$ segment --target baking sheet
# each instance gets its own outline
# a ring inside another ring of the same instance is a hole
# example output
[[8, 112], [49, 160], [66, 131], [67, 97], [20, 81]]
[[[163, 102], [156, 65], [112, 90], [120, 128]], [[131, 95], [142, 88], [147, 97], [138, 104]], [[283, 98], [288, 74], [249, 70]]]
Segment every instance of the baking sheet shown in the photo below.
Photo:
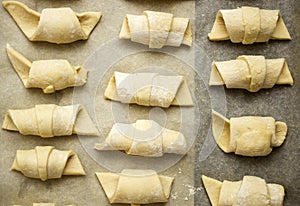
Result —
[[[47, 139], [31, 136], [23, 136], [16, 132], [1, 131], [1, 164], [0, 205], [30, 205], [34, 202], [54, 202], [60, 205], [72, 204], [83, 205], [110, 205], [96, 177], [94, 172], [118, 172], [125, 168], [153, 169], [164, 175], [175, 177], [170, 199], [167, 205], [194, 205], [194, 165], [195, 153], [192, 147], [198, 128], [194, 121], [188, 121], [189, 118], [196, 119], [196, 110], [198, 106], [187, 108], [173, 107], [167, 110], [130, 105], [131, 106], [104, 100], [103, 93], [109, 79], [115, 70], [131, 72], [136, 71], [152, 72], [156, 71], [162, 74], [176, 75], [180, 74], [186, 76], [192, 95], [195, 89], [193, 63], [193, 50], [186, 47], [173, 50], [168, 48], [161, 51], [151, 51], [145, 46], [139, 45], [126, 40], [118, 40], [118, 34], [123, 20], [126, 14], [141, 14], [145, 9], [169, 12], [179, 17], [189, 17], [194, 31], [195, 1], [165, 1], [161, 2], [145, 1], [122, 1], [71, 1], [21, 1], [31, 8], [40, 11], [44, 8], [70, 6], [75, 12], [94, 11], [102, 11], [103, 17], [91, 35], [88, 41], [81, 41], [66, 45], [58, 45], [40, 42], [29, 42], [25, 37], [5, 10], [1, 7], [1, 30], [7, 32], [1, 32], [1, 53], [1, 89], [2, 87], [1, 120], [8, 109], [27, 108], [43, 103], [54, 103], [62, 105], [79, 103], [85, 106], [101, 132], [101, 138], [71, 136]], [[101, 152], [93, 149], [94, 143], [99, 142], [107, 135], [114, 122], [131, 122], [142, 118], [151, 118], [170, 129], [182, 128], [183, 133], [189, 138], [188, 142], [191, 149], [186, 156], [172, 155], [166, 155], [160, 158], [146, 158], [130, 156], [118, 151], [110, 152]], [[63, 58], [67, 59], [74, 65], [83, 65], [89, 72], [88, 82], [84, 87], [70, 88], [49, 95], [43, 94], [40, 89], [25, 89], [9, 62], [4, 49], [7, 42], [30, 60]], [[88, 175], [81, 177], [73, 177], [67, 176], [57, 180], [49, 180], [45, 182], [25, 177], [18, 172], [13, 172], [9, 170], [17, 149], [31, 149], [38, 145], [53, 145], [58, 149], [65, 150], [72, 149], [77, 153]]]
[[[245, 175], [256, 175], [264, 178], [269, 182], [274, 182], [284, 185], [286, 190], [285, 206], [300, 204], [299, 159], [300, 142], [298, 137], [300, 125], [299, 107], [300, 99], [299, 94], [300, 90], [297, 81], [300, 77], [297, 67], [300, 63], [299, 52], [300, 47], [299, 34], [300, 13], [296, 10], [300, 7], [300, 1], [294, 0], [279, 1], [243, 0], [209, 1], [142, 0], [86, 1], [48, 0], [42, 1], [22, 0], [26, 5], [39, 11], [48, 7], [69, 7], [78, 12], [102, 10], [103, 16], [88, 41], [81, 41], [66, 45], [58, 45], [40, 42], [29, 42], [5, 10], [1, 7], [0, 19], [1, 77], [0, 85], [1, 91], [0, 118], [3, 119], [7, 109], [20, 108], [28, 108], [40, 103], [54, 103], [63, 105], [73, 103], [81, 103], [85, 105], [101, 131], [102, 139], [108, 133], [116, 116], [118, 121], [134, 121], [138, 118], [151, 117], [158, 120], [167, 120], [165, 126], [174, 130], [178, 125], [191, 126], [193, 130], [184, 130], [192, 145], [187, 155], [183, 157], [168, 155], [155, 160], [145, 160], [145, 164], [140, 164], [142, 160], [138, 157], [127, 157], [126, 164], [134, 164], [135, 160], [139, 163], [137, 167], [151, 167], [156, 164], [155, 168], [163, 174], [175, 177], [168, 205], [195, 205], [205, 206], [210, 204], [200, 179], [202, 174], [222, 180], [239, 180]], [[124, 165], [116, 164], [107, 157], [113, 154], [124, 156], [118, 152], [106, 153], [97, 151], [90, 148], [98, 139], [73, 136], [44, 139], [1, 130], [0, 135], [0, 205], [6, 206], [16, 204], [27, 206], [34, 202], [55, 202], [61, 205], [74, 203], [80, 205], [110, 205], [94, 173], [97, 172], [121, 169]], [[173, 107], [167, 110], [148, 108], [133, 105], [127, 106], [102, 100], [102, 95], [109, 78], [114, 70], [129, 71], [148, 71], [153, 69], [162, 72], [183, 74], [187, 76], [189, 86], [195, 98], [196, 106], [185, 111]], [[210, 133], [211, 115], [211, 107], [228, 117], [247, 115], [268, 115], [287, 123], [289, 130], [287, 139], [282, 147], [274, 149], [270, 156], [258, 158], [247, 158], [223, 153], [215, 144]], [[267, 44], [258, 44], [247, 46], [225, 42], [210, 42], [207, 38], [214, 21], [217, 10], [237, 7], [245, 5], [274, 9], [280, 9], [286, 24], [293, 38], [291, 42], [273, 41]], [[225, 90], [221, 87], [215, 88], [207, 88], [211, 61], [233, 59], [242, 54], [264, 54], [268, 58], [285, 57], [295, 80], [295, 86], [279, 86], [253, 94], [243, 90]], [[176, 49], [165, 48], [158, 52], [125, 40], [120, 42], [117, 38], [125, 14], [141, 14], [145, 9], [171, 12], [176, 16], [192, 18], [193, 31], [197, 31], [193, 48], [183, 47]], [[75, 65], [83, 65], [90, 71], [87, 85], [74, 89], [69, 88], [46, 96], [40, 89], [25, 89], [10, 64], [5, 51], [5, 43], [9, 43], [31, 60], [58, 58], [65, 58]], [[53, 145], [59, 149], [72, 149], [77, 152], [87, 173], [85, 177], [64, 177], [59, 180], [42, 181], [27, 178], [20, 174], [9, 170], [17, 149], [32, 149], [37, 145]], [[188, 120], [179, 114], [192, 115]], [[93, 61], [94, 55], [101, 55], [97, 61]], [[111, 53], [110, 58], [103, 58]], [[191, 135], [196, 131], [197, 135]]]

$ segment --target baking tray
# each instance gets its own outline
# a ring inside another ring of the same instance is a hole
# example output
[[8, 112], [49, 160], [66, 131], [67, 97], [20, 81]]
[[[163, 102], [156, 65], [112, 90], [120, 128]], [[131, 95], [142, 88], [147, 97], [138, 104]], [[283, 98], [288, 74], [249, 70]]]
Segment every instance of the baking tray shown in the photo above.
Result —
[[[74, 103], [84, 104], [101, 131], [102, 139], [108, 133], [114, 121], [132, 121], [150, 116], [159, 120], [167, 119], [166, 124], [168, 128], [189, 127], [193, 130], [181, 129], [189, 139], [190, 149], [186, 156], [165, 155], [163, 158], [153, 158], [127, 157], [122, 154], [113, 152], [103, 153], [91, 148], [98, 139], [73, 136], [47, 139], [30, 136], [23, 136], [15, 132], [0, 130], [0, 181], [0, 205], [6, 206], [16, 204], [27, 206], [34, 202], [55, 202], [59, 205], [73, 204], [82, 205], [110, 205], [94, 173], [96, 172], [117, 171], [126, 166], [141, 168], [153, 168], [166, 175], [175, 177], [169, 203], [156, 205], [211, 205], [201, 182], [201, 174], [220, 179], [239, 180], [245, 175], [256, 175], [264, 178], [269, 182], [274, 182], [284, 185], [286, 190], [285, 205], [298, 205], [300, 201], [299, 194], [299, 140], [297, 136], [300, 125], [299, 108], [300, 99], [297, 81], [300, 75], [296, 67], [299, 63], [299, 27], [300, 15], [297, 10], [300, 6], [300, 2], [295, 0], [278, 1], [272, 0], [262, 2], [258, 0], [238, 1], [234, 0], [218, 1], [201, 0], [197, 1], [153, 0], [142, 0], [87, 1], [47, 0], [43, 1], [21, 0], [29, 7], [40, 11], [44, 8], [55, 7], [71, 7], [75, 12], [94, 11], [102, 11], [103, 17], [87, 41], [80, 41], [66, 45], [57, 45], [48, 43], [28, 41], [5, 10], [1, 8], [0, 18], [1, 74], [0, 86], [2, 95], [0, 107], [2, 120], [7, 109], [32, 107], [36, 104], [51, 103], [63, 105]], [[103, 100], [102, 95], [109, 77], [114, 70], [131, 71], [157, 71], [161, 73], [174, 73], [186, 75], [195, 103], [194, 108], [173, 108], [162, 110], [137, 106], [127, 106]], [[248, 158], [223, 153], [214, 143], [210, 129], [212, 107], [228, 117], [246, 115], [269, 115], [287, 123], [289, 127], [288, 137], [283, 146], [274, 150], [270, 156], [258, 158]], [[274, 9], [280, 9], [286, 24], [293, 38], [290, 42], [273, 41], [269, 43], [246, 46], [224, 42], [210, 42], [206, 37], [213, 24], [217, 10], [237, 7], [245, 5]], [[242, 54], [263, 54], [268, 58], [285, 57], [295, 80], [294, 87], [280, 86], [253, 94], [239, 90], [226, 90], [222, 87], [212, 88], [207, 87], [211, 62], [215, 60], [233, 59]], [[127, 13], [140, 14], [147, 9], [174, 13], [174, 16], [191, 18], [192, 30], [196, 31], [193, 47], [167, 48], [157, 51], [150, 50], [146, 47], [124, 40], [117, 39], [123, 19]], [[70, 88], [46, 95], [39, 89], [25, 89], [9, 62], [5, 50], [7, 42], [31, 60], [65, 58], [75, 65], [83, 65], [90, 71], [88, 82], [84, 87]], [[77, 152], [88, 175], [81, 177], [64, 177], [58, 180], [41, 181], [24, 177], [20, 173], [9, 171], [17, 149], [32, 149], [37, 145], [52, 145], [61, 150], [71, 149]], [[191, 115], [190, 119], [183, 115]]]

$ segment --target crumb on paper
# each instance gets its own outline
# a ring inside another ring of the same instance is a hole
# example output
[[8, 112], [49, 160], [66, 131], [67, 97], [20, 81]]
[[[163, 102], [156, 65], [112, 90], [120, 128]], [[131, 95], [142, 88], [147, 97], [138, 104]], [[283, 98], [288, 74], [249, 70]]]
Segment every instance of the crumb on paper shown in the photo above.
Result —
[[179, 175], [180, 174], [182, 173], [182, 169], [180, 167], [178, 170]]
[[185, 188], [188, 188], [189, 194], [188, 192], [188, 196], [191, 196], [196, 194], [198, 190], [199, 191], [203, 190], [202, 189], [201, 187], [195, 187], [191, 185], [187, 184], [183, 186], [187, 187]]
[[178, 196], [178, 192], [174, 192], [176, 193], [171, 193], [171, 199], [172, 199], [176, 200]]

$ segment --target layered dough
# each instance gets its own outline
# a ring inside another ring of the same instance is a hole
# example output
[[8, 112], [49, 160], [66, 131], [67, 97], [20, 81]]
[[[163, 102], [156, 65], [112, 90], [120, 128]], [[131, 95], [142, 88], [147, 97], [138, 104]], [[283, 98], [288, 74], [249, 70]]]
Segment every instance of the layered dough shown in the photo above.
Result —
[[25, 176], [31, 178], [35, 178], [43, 180], [41, 181], [45, 181], [48, 179], [57, 179], [62, 177], [62, 175], [85, 175], [84, 170], [78, 157], [75, 152], [71, 150], [65, 151], [56, 150], [53, 146], [38, 146], [31, 150], [17, 150], [16, 154], [11, 170], [19, 171]]
[[282, 85], [282, 84], [293, 85], [294, 82], [290, 72], [287, 64], [284, 58], [274, 59], [265, 59], [265, 57], [257, 55], [257, 56], [244, 55], [240, 56], [235, 60], [216, 62], [213, 63], [211, 72], [209, 84], [210, 86], [217, 85], [223, 85], [225, 84], [227, 88], [245, 89], [251, 92], [256, 92], [261, 89], [272, 88], [275, 84]]
[[3, 1], [2, 4], [9, 13], [13, 18], [19, 27], [30, 41], [45, 41], [59, 44], [66, 43], [70, 43], [79, 40], [86, 40], [89, 36], [92, 31], [99, 21], [101, 17], [101, 12], [94, 12], [76, 13], [70, 8], [51, 8], [43, 9], [41, 13], [40, 13], [29, 8], [22, 3], [15, 1]]
[[260, 9], [256, 7], [242, 7], [237, 9], [225, 10], [219, 10], [217, 15], [212, 29], [208, 36], [210, 40], [215, 41], [230, 40], [234, 43], [251, 44], [258, 42], [267, 42], [271, 39], [276, 40], [291, 40], [291, 37], [281, 16], [279, 10], [268, 10]]
[[99, 132], [93, 123], [88, 113], [85, 108], [81, 105], [58, 106], [53, 104], [41, 104], [34, 107], [34, 108], [18, 110], [10, 110], [6, 113], [2, 128], [8, 130], [14, 131], [18, 131], [24, 135], [35, 135], [40, 136], [44, 138], [48, 138], [56, 136], [65, 136], [75, 134], [81, 135], [85, 135], [98, 136]]
[[187, 145], [186, 140], [183, 134], [177, 131], [171, 130], [164, 128], [154, 121], [150, 120], [138, 120], [134, 123], [130, 124], [119, 123], [115, 123], [107, 137], [103, 143], [97, 143], [94, 147], [98, 150], [124, 150], [127, 154], [134, 155], [144, 156], [155, 157], [163, 156], [164, 153], [168, 153], [185, 154], [187, 149]]
[[133, 15], [127, 14], [122, 26], [119, 36], [120, 39], [129, 39], [134, 42], [140, 43], [145, 45], [149, 45], [149, 48], [156, 48], [158, 49], [164, 46], [171, 46], [178, 47], [182, 44], [186, 45], [191, 46], [192, 42], [192, 33], [189, 18], [177, 18], [173, 17], [173, 14], [161, 12], [149, 11], [144, 11], [142, 15]]
[[247, 156], [265, 156], [271, 153], [273, 147], [277, 147], [281, 146], [284, 141], [286, 137], [287, 131], [287, 127], [286, 123], [278, 121], [271, 117], [247, 116], [228, 119], [224, 117], [217, 112], [213, 111], [212, 116], [212, 125], [213, 135], [215, 140], [218, 145], [223, 151], [227, 153], [234, 152], [235, 154]]
[[237, 181], [233, 182], [225, 180], [226, 181], [221, 182], [212, 178], [202, 175], [202, 180], [206, 191], [211, 202], [212, 206], [254, 206], [282, 206], [284, 198], [284, 186], [277, 184], [267, 184], [265, 180], [261, 178], [253, 176], [244, 176], [243, 181]]
[[44, 93], [52, 93], [57, 90], [61, 90], [67, 88], [67, 87], [80, 86], [84, 85], [86, 82], [88, 72], [83, 67], [79, 66], [73, 66], [66, 60], [59, 59], [51, 60], [43, 60], [35, 61], [31, 62], [27, 59], [21, 54], [15, 50], [9, 45], [7, 45], [7, 53], [12, 65], [26, 88], [41, 88]]
[[174, 178], [161, 175], [158, 175], [155, 171], [151, 170], [140, 170], [124, 169], [120, 174], [108, 173], [96, 173], [97, 176], [110, 203], [127, 203], [133, 206], [138, 206], [141, 204], [148, 204], [162, 202], [167, 202], [170, 194], [172, 183]]
[[114, 74], [111, 78], [106, 89], [104, 94], [105, 98], [110, 100], [119, 101], [123, 103], [134, 103], [139, 105], [148, 106], [157, 106], [167, 108], [171, 105], [180, 106], [193, 106], [193, 101], [186, 82], [185, 78], [182, 76], [163, 76], [156, 73], [136, 73], [130, 74], [128, 73], [114, 72]]

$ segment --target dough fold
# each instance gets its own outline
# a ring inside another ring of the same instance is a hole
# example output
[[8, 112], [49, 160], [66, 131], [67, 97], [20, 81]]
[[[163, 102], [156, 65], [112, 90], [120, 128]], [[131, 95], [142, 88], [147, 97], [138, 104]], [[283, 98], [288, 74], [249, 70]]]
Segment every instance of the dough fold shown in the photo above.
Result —
[[26, 88], [41, 88], [44, 93], [52, 93], [58, 90], [62, 90], [68, 87], [79, 86], [86, 84], [87, 74], [89, 72], [80, 66], [73, 66], [66, 60], [59, 59], [51, 60], [43, 60], [35, 61], [31, 62], [27, 59], [21, 54], [15, 50], [9, 45], [7, 45], [7, 53], [12, 65]]
[[6, 113], [2, 128], [8, 130], [14, 131], [18, 131], [24, 135], [35, 135], [40, 136], [44, 138], [48, 138], [56, 136], [65, 136], [75, 134], [81, 135], [85, 135], [98, 136], [99, 134], [98, 130], [97, 130], [85, 108], [81, 105], [58, 106], [53, 104], [41, 104], [34, 107], [34, 108], [18, 110], [10, 110]]
[[254, 206], [282, 206], [283, 204], [285, 192], [283, 186], [278, 184], [267, 184], [264, 179], [258, 177], [252, 176], [244, 176], [243, 180], [234, 182], [230, 181], [226, 181], [221, 182], [212, 178], [202, 175], [202, 180], [207, 193], [211, 202], [212, 206]]
[[164, 153], [168, 153], [185, 154], [187, 149], [187, 145], [185, 137], [182, 133], [164, 128], [154, 121], [150, 120], [137, 120], [136, 122], [131, 124], [117, 123], [114, 124], [110, 132], [104, 142], [95, 144], [95, 149], [100, 150], [124, 150], [127, 154], [143, 156], [156, 157], [163, 156]]
[[101, 12], [87, 12], [78, 14], [74, 12], [71, 8], [51, 8], [43, 9], [41, 13], [40, 13], [29, 8], [22, 3], [15, 1], [3, 1], [2, 4], [12, 17], [28, 39], [32, 41], [45, 41], [59, 44], [66, 43], [70, 43], [79, 40], [86, 40], [89, 36], [92, 31], [99, 21], [102, 15]]
[[160, 202], [167, 202], [170, 194], [172, 183], [174, 178], [157, 174], [154, 170], [140, 170], [124, 169], [120, 174], [108, 173], [95, 173], [110, 203], [127, 203], [136, 206], [142, 204], [148, 204]]
[[159, 49], [165, 46], [171, 46], [178, 47], [182, 44], [186, 45], [191, 46], [192, 42], [192, 33], [189, 18], [177, 18], [173, 17], [173, 14], [161, 12], [149, 11], [144, 11], [142, 15], [132, 15], [128, 14], [124, 20], [119, 36], [120, 39], [129, 39], [134, 42], [140, 43], [145, 45], [149, 45], [149, 48], [155, 48]]
[[272, 117], [247, 116], [228, 119], [216, 112], [214, 110], [212, 113], [212, 125], [213, 135], [215, 140], [218, 145], [223, 151], [227, 153], [234, 152], [235, 154], [247, 156], [265, 156], [271, 153], [273, 147], [277, 147], [281, 146], [284, 141], [286, 137], [287, 131], [287, 125], [283, 122], [277, 121]]
[[167, 108], [171, 105], [182, 106], [193, 106], [193, 101], [186, 82], [185, 78], [182, 76], [163, 76], [156, 73], [138, 73], [130, 74], [128, 73], [114, 72], [114, 74], [111, 78], [106, 89], [104, 94], [105, 98], [110, 100], [119, 101], [123, 103], [134, 103], [139, 105], [148, 106], [157, 106]]
[[31, 150], [17, 150], [16, 154], [11, 170], [19, 171], [25, 176], [31, 178], [35, 178], [43, 180], [41, 181], [45, 181], [48, 179], [57, 179], [62, 177], [62, 175], [85, 175], [84, 170], [78, 157], [72, 150], [64, 151], [57, 150], [52, 146], [38, 146]]
[[209, 84], [210, 86], [219, 85], [223, 85], [225, 84], [227, 88], [245, 89], [251, 92], [256, 92], [262, 89], [272, 88], [275, 84], [280, 85], [285, 84], [293, 86], [294, 82], [285, 59], [284, 58], [274, 59], [267, 59], [263, 56], [258, 55], [256, 56], [244, 55], [239, 57], [235, 60], [224, 61], [218, 62], [214, 62], [212, 65]]
[[214, 41], [231, 40], [232, 43], [252, 44], [256, 42], [268, 42], [270, 39], [275, 40], [291, 40], [291, 37], [287, 29], [279, 10], [268, 10], [260, 9], [256, 7], [242, 7], [237, 9], [225, 10], [219, 10], [216, 17], [213, 27], [210, 33], [208, 34], [209, 40]]

